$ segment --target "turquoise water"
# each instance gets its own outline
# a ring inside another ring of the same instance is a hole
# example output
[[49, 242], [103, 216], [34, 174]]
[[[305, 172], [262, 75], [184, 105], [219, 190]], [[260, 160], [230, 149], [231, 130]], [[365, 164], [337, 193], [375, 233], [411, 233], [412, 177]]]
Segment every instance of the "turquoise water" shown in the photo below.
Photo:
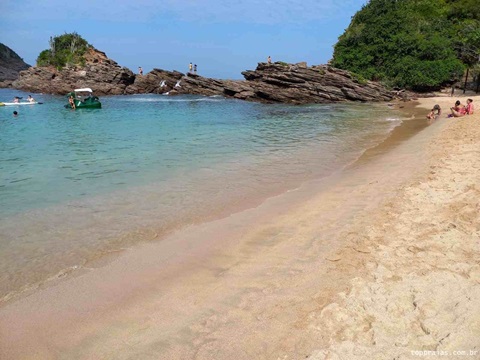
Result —
[[[303, 182], [328, 175], [353, 161], [366, 149], [380, 142], [401, 120], [401, 115], [384, 105], [346, 104], [296, 106], [256, 104], [217, 97], [144, 95], [101, 97], [103, 109], [74, 111], [63, 108], [66, 98], [39, 94], [32, 94], [42, 105], [0, 107], [0, 299], [59, 274], [80, 267], [94, 257], [144, 241], [152, 241], [151, 233], [160, 234], [193, 223], [207, 220], [257, 205], [267, 198], [299, 186]], [[0, 101], [10, 101], [15, 96], [27, 97], [28, 93], [0, 88]], [[20, 113], [16, 118], [12, 114], [14, 109]]]

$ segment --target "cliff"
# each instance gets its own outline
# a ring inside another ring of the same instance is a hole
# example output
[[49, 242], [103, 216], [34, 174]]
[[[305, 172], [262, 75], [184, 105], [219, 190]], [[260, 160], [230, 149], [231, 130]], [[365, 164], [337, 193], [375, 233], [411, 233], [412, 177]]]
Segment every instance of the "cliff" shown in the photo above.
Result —
[[20, 71], [24, 70], [29, 68], [31, 66], [24, 62], [22, 58], [11, 49], [4, 44], [0, 43], [0, 88], [5, 87], [11, 86], [13, 80], [17, 79]]

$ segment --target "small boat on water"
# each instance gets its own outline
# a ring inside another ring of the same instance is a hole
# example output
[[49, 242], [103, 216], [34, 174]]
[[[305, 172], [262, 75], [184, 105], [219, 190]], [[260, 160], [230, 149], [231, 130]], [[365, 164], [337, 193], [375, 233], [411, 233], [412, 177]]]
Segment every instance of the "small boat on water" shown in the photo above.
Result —
[[[66, 95], [70, 100], [71, 96], [75, 108], [81, 109], [84, 108], [92, 109], [97, 108], [101, 108], [101, 103], [98, 97], [93, 95], [92, 89], [88, 88], [83, 88], [79, 89], [76, 89]], [[73, 108], [73, 107], [69, 99], [69, 103], [65, 105], [65, 108]]]

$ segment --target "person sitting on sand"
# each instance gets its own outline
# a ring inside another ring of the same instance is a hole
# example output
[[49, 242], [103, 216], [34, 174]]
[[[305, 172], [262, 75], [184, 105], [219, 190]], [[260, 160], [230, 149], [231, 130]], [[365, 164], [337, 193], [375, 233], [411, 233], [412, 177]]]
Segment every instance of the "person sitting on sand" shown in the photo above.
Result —
[[432, 109], [430, 113], [427, 115], [427, 119], [432, 120], [434, 120], [441, 115], [441, 109], [439, 105], [437, 103]]
[[30, 95], [28, 95], [28, 100], [30, 103], [34, 103], [35, 101], [35, 99]]
[[474, 111], [473, 100], [471, 99], [467, 99], [467, 101], [466, 114], [471, 115], [475, 112]]
[[452, 114], [450, 114], [454, 117], [461, 117], [465, 115], [466, 113], [466, 108], [465, 106], [461, 104], [459, 100], [457, 100], [454, 107], [450, 108]]
[[75, 110], [76, 108], [75, 103], [73, 97], [74, 96], [69, 96], [69, 103], [71, 107], [71, 108]]

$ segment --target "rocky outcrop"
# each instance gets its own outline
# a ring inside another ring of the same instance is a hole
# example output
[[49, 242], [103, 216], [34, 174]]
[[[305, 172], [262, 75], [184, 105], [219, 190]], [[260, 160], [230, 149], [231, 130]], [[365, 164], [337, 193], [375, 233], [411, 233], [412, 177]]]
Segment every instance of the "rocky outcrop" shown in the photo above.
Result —
[[137, 75], [135, 82], [126, 89], [126, 94], [145, 93], [153, 93], [174, 95], [185, 94], [193, 94], [209, 96], [214, 95], [223, 95], [227, 96], [224, 91], [226, 85], [230, 81], [202, 77], [192, 73], [186, 74], [176, 71], [167, 71], [159, 69], [154, 69], [144, 76]]
[[396, 95], [376, 82], [363, 81], [349, 72], [324, 65], [308, 67], [306, 63], [290, 64], [279, 62], [271, 64], [259, 63], [256, 70], [243, 71], [244, 80], [222, 80], [203, 77], [193, 73], [184, 74], [180, 72], [155, 69], [145, 75], [134, 75], [129, 69], [120, 67], [116, 62], [108, 58], [104, 53], [92, 48], [86, 58], [86, 65], [82, 67], [67, 68], [60, 70], [50, 67], [34, 67], [20, 73], [19, 79], [14, 82], [12, 86], [26, 91], [59, 94], [64, 94], [75, 88], [91, 87], [97, 95], [109, 95], [151, 93], [174, 95], [183, 94], [193, 94], [209, 96], [218, 95], [244, 100], [271, 103], [303, 104], [310, 103], [325, 103], [343, 101], [389, 101]]
[[30, 92], [37, 92], [55, 94], [65, 94], [76, 88], [90, 87], [95, 90], [96, 95], [117, 95], [124, 94], [126, 87], [134, 82], [135, 76], [132, 71], [127, 68], [119, 66], [116, 62], [108, 58], [106, 54], [91, 47], [85, 56], [86, 60], [85, 66], [66, 67], [60, 71], [53, 67], [32, 67], [27, 70], [20, 72], [19, 77], [12, 85], [18, 89]]
[[13, 80], [17, 79], [20, 71], [27, 69], [31, 66], [24, 62], [22, 58], [11, 49], [4, 44], [0, 43], [0, 88], [7, 87], [11, 87]]
[[369, 81], [363, 81], [354, 77], [350, 72], [323, 65], [307, 67], [305, 63], [293, 64], [278, 63], [272, 64], [260, 63], [255, 71], [246, 71], [242, 73], [252, 90], [232, 88], [227, 90], [233, 96], [240, 99], [299, 104], [306, 103], [317, 103], [334, 102], [347, 100], [358, 101], [387, 101], [392, 99], [393, 95], [384, 87], [377, 83]]
[[219, 95], [250, 101], [273, 103], [305, 104], [310, 103], [325, 103], [343, 101], [389, 101], [396, 96], [378, 83], [358, 80], [349, 72], [323, 65], [308, 67], [305, 63], [293, 64], [277, 63], [273, 64], [259, 63], [256, 70], [242, 72], [246, 80], [221, 80], [202, 77], [196, 74], [184, 74], [156, 69], [144, 76], [137, 76], [134, 84], [126, 88], [126, 93], [167, 93], [171, 95], [180, 94]]

